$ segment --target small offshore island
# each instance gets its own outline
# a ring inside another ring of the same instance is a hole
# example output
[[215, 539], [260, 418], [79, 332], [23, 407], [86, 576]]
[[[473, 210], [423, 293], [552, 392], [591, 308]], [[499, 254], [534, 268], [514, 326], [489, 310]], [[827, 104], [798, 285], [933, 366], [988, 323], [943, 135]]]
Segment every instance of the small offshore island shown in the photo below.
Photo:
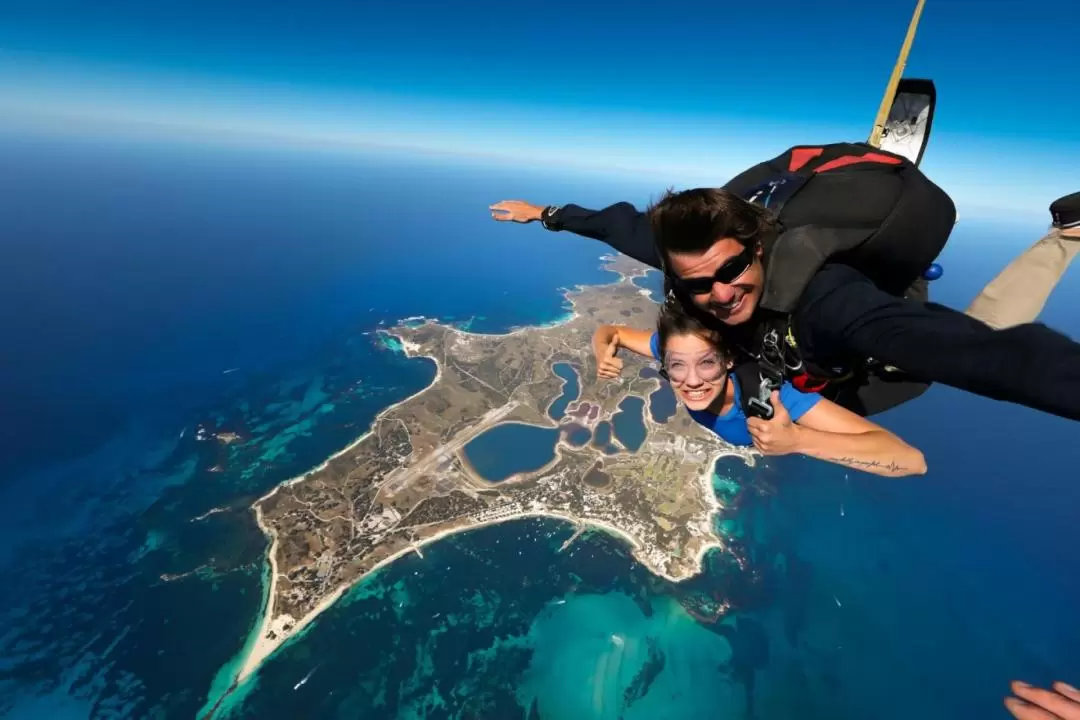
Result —
[[[628, 258], [604, 256], [604, 268], [620, 275], [614, 284], [579, 287], [564, 293], [573, 310], [568, 320], [552, 326], [522, 328], [503, 335], [477, 335], [429, 320], [405, 322], [383, 332], [397, 340], [408, 357], [429, 357], [437, 363], [437, 374], [430, 386], [380, 413], [364, 436], [319, 467], [274, 489], [254, 504], [257, 521], [269, 538], [270, 588], [257, 635], [235, 681], [239, 683], [255, 671], [266, 658], [367, 574], [403, 555], [453, 533], [530, 516], [553, 517], [615, 533], [630, 543], [634, 557], [656, 574], [676, 582], [699, 574], [704, 553], [722, 544], [711, 522], [720, 506], [711, 487], [714, 465], [723, 454], [751, 457], [698, 426], [681, 407], [672, 415], [669, 407], [658, 422], [648, 410], [651, 394], [661, 388], [659, 376], [644, 360], [626, 353], [621, 380], [597, 382], [590, 338], [599, 323], [624, 323], [645, 328], [654, 323], [656, 307], [648, 292], [632, 282], [650, 269]], [[493, 483], [470, 463], [468, 445], [487, 431], [512, 423], [555, 434], [553, 458], [537, 469], [517, 473]], [[635, 449], [619, 441], [614, 417], [638, 409], [646, 437]], [[577, 372], [579, 396], [568, 403], [563, 396], [569, 372]]]

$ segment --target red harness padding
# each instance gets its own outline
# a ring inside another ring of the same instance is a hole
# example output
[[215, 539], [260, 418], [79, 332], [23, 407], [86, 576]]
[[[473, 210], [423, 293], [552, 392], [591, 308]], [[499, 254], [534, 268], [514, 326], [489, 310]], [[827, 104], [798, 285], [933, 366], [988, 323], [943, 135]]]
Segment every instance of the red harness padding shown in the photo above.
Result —
[[[879, 153], [867, 152], [861, 155], [847, 155], [835, 158], [823, 163], [811, 171], [815, 173], [820, 173], [854, 164], [866, 162], [873, 162], [896, 165], [902, 164], [900, 159]], [[794, 148], [791, 152], [791, 157], [788, 168], [789, 172], [796, 172], [801, 169], [824, 152], [824, 148]]]
[[806, 372], [804, 372], [791, 378], [791, 382], [794, 387], [800, 391], [806, 393], [813, 393], [820, 392], [828, 386], [830, 381], [826, 379], [815, 378]]

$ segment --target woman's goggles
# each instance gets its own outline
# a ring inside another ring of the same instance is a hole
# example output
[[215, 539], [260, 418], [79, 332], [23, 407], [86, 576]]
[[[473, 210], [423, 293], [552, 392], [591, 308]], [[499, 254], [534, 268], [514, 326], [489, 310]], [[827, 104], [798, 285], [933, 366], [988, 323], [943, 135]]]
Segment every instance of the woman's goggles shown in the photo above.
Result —
[[672, 382], [679, 383], [687, 381], [693, 372], [699, 380], [706, 382], [714, 382], [722, 378], [727, 369], [719, 354], [714, 352], [709, 352], [695, 358], [690, 357], [668, 356], [663, 363], [661, 373]]

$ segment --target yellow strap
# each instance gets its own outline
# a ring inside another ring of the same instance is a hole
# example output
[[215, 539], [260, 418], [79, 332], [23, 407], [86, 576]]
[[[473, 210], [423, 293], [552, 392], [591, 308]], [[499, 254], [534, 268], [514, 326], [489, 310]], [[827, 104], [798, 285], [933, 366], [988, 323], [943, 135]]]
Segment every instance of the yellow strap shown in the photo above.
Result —
[[786, 341], [791, 348], [797, 348], [798, 346], [793, 334], [791, 323], [789, 322], [787, 326]]

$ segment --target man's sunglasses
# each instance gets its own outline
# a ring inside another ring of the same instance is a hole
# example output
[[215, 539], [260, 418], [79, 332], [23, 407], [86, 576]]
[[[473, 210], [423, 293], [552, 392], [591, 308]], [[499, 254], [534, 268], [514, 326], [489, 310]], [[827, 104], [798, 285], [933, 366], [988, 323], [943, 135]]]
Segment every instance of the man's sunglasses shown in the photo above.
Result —
[[730, 284], [734, 282], [745, 273], [752, 263], [754, 258], [754, 245], [747, 244], [741, 253], [729, 259], [718, 268], [712, 276], [698, 277], [684, 279], [676, 278], [677, 284], [686, 292], [693, 295], [708, 294], [715, 283]]

